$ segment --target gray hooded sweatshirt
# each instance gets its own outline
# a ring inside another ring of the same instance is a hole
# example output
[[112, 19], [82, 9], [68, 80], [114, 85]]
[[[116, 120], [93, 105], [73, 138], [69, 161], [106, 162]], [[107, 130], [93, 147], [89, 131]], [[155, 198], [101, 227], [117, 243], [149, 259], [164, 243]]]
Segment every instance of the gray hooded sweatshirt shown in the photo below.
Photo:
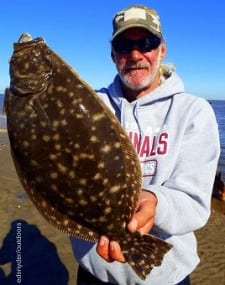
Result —
[[210, 105], [205, 99], [186, 93], [182, 82], [176, 73], [172, 73], [161, 85], [148, 94], [132, 102], [128, 102], [124, 97], [121, 88], [120, 80], [117, 74], [110, 87], [101, 89], [98, 94], [117, 117], [128, 134], [139, 156], [142, 169], [142, 188], [154, 192], [158, 199], [154, 226], [150, 233], [165, 240], [173, 245], [172, 249], [166, 254], [161, 265], [153, 269], [145, 281], [141, 280], [132, 270], [129, 265], [117, 262], [109, 263], [103, 260], [96, 252], [96, 245], [76, 238], [71, 238], [72, 245], [75, 257], [82, 267], [103, 281], [123, 285], [134, 285], [141, 284], [162, 285], [177, 284], [193, 271], [199, 262], [196, 240], [193, 232], [206, 224], [210, 214], [210, 205], [212, 189], [220, 151], [218, 127], [214, 113]]

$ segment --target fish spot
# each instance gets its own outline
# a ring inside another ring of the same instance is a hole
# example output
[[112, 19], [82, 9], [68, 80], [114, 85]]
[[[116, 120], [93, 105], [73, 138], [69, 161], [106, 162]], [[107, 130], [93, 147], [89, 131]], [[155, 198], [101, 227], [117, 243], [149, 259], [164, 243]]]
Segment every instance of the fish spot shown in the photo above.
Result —
[[87, 183], [87, 179], [83, 179], [85, 178], [79, 180], [79, 184], [85, 186]]
[[75, 201], [71, 198], [66, 198], [65, 201], [70, 204], [73, 204], [74, 202]]
[[[65, 87], [61, 86], [57, 86], [56, 89], [57, 92], [66, 92], [67, 90]], [[58, 99], [56, 103], [58, 107], [62, 107], [63, 105], [61, 101], [59, 100]]]
[[[58, 188], [55, 184], [51, 183], [50, 188], [55, 192], [59, 191], [58, 190]], [[54, 178], [53, 177], [53, 179], [54, 179]]]
[[97, 137], [98, 136], [93, 135], [92, 137], [91, 135], [90, 141], [94, 143], [99, 141]]
[[90, 237], [94, 236], [94, 233], [90, 231], [89, 230], [88, 234]]
[[121, 133], [120, 132], [120, 137], [123, 139], [127, 139], [125, 135]]
[[41, 121], [40, 124], [42, 127], [46, 127], [47, 126], [47, 122], [45, 121]]
[[75, 149], [80, 149], [80, 145], [77, 143], [75, 143], [74, 146]]
[[86, 200], [82, 199], [77, 202], [82, 206], [86, 206], [88, 203]]
[[65, 152], [70, 154], [71, 153], [71, 149], [69, 148], [65, 148]]
[[82, 84], [78, 84], [77, 83], [76, 88], [83, 89], [84, 88]]
[[105, 216], [100, 216], [99, 219], [100, 222], [106, 222], [107, 220]]
[[91, 203], [92, 202], [96, 202], [97, 201], [97, 197], [92, 195], [93, 196], [90, 196]]
[[94, 115], [93, 114], [92, 119], [93, 121], [97, 121], [101, 120], [105, 118], [105, 115], [102, 113], [98, 113]]
[[106, 166], [103, 164], [105, 163], [101, 162], [97, 165], [97, 168], [102, 169]]
[[114, 145], [114, 147], [118, 149], [119, 147], [120, 149], [120, 145], [121, 146], [119, 142], [116, 142]]
[[57, 166], [60, 172], [64, 174], [65, 172], [66, 174], [67, 169], [68, 168], [61, 163], [58, 163]]
[[93, 176], [93, 180], [98, 180], [102, 178], [102, 177], [101, 173], [96, 173], [94, 177]]
[[80, 188], [77, 190], [77, 194], [80, 196], [82, 196], [84, 191], [82, 191], [84, 190]]
[[121, 189], [119, 185], [116, 185], [110, 188], [110, 193], [115, 193], [119, 191]]
[[24, 140], [23, 143], [22, 143], [24, 148], [28, 148], [30, 144], [28, 141]]
[[59, 195], [64, 201], [65, 195], [65, 194], [61, 192], [60, 191]]
[[47, 203], [44, 201], [42, 201], [41, 204], [42, 208], [46, 208], [47, 207]]
[[73, 179], [75, 178], [75, 173], [72, 169], [70, 172], [69, 170], [68, 176]]
[[37, 118], [38, 117], [37, 114], [33, 113], [31, 115], [30, 113], [30, 118], [33, 119]]
[[31, 166], [37, 166], [40, 165], [36, 162], [38, 161], [33, 160], [31, 160]]
[[52, 172], [51, 171], [50, 176], [52, 179], [57, 179], [58, 177], [58, 173], [56, 172]]
[[57, 160], [57, 155], [55, 154], [50, 154], [49, 156], [50, 160], [54, 160], [53, 161]]
[[73, 158], [73, 166], [76, 166], [79, 161], [79, 156], [78, 155], [74, 155]]
[[104, 196], [104, 191], [102, 191], [98, 193], [99, 198], [100, 197]]
[[68, 91], [68, 96], [72, 98], [74, 96], [74, 92], [70, 91], [69, 93]]
[[59, 144], [55, 144], [54, 147], [56, 150], [61, 150], [61, 145]]
[[94, 155], [92, 155], [85, 153], [81, 153], [80, 156], [81, 159], [88, 159], [93, 160], [94, 159]]
[[60, 110], [60, 115], [65, 115], [66, 111], [64, 107], [63, 109]]
[[59, 134], [57, 133], [53, 135], [53, 139], [54, 141], [58, 141], [60, 138]]
[[60, 121], [60, 123], [62, 126], [66, 126], [67, 125], [67, 121], [64, 119]]
[[29, 69], [30, 65], [29, 62], [26, 62], [24, 65], [24, 69]]
[[69, 221], [70, 220], [67, 219], [63, 220], [64, 227], [65, 226], [67, 226], [69, 222]]
[[131, 159], [130, 158], [130, 157], [127, 153], [125, 156], [126, 161], [127, 160]]
[[59, 121], [58, 120], [54, 120], [52, 123], [52, 126], [55, 128], [59, 126]]
[[50, 136], [48, 135], [43, 135], [42, 138], [43, 141], [48, 142], [50, 141]]
[[108, 207], [104, 209], [104, 214], [107, 215], [111, 213], [112, 212], [112, 208], [110, 207]]
[[103, 185], [107, 185], [109, 183], [109, 179], [107, 178], [106, 177], [103, 181]]
[[84, 118], [83, 114], [81, 114], [77, 113], [76, 116], [77, 119], [81, 119]]
[[114, 229], [114, 225], [113, 224], [109, 224], [107, 227], [109, 231], [112, 231]]
[[101, 150], [105, 153], [109, 153], [111, 150], [111, 146], [109, 145], [104, 145]]

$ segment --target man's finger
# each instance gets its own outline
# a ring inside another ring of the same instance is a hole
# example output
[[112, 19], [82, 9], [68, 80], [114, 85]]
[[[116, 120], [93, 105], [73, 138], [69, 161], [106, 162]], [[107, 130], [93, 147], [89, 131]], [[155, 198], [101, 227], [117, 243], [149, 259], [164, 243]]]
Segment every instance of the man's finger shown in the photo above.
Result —
[[125, 259], [121, 251], [121, 249], [119, 243], [114, 241], [111, 241], [110, 244], [110, 255], [111, 259], [117, 261], [121, 262], [125, 262]]
[[103, 236], [101, 236], [97, 245], [96, 250], [99, 255], [105, 260], [109, 262], [111, 261], [109, 253], [109, 239], [107, 237]]

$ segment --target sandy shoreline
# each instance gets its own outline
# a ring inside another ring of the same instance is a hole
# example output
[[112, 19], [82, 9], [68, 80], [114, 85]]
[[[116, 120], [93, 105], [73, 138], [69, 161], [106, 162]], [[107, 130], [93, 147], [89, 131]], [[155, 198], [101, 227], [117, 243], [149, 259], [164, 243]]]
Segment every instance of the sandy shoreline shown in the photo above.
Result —
[[[7, 132], [0, 132], [0, 206], [1, 227], [0, 236], [0, 284], [6, 284], [1, 280], [2, 270], [5, 272], [5, 275], [10, 275], [11, 269], [11, 264], [15, 263], [15, 260], [10, 260], [10, 251], [15, 250], [15, 242], [12, 244], [6, 242], [2, 243], [6, 236], [17, 234], [15, 228], [13, 233], [11, 223], [18, 224], [23, 220], [22, 225], [22, 252], [26, 253], [23, 258], [23, 262], [26, 263], [21, 270], [22, 277], [33, 270], [34, 276], [39, 275], [39, 284], [44, 285], [56, 284], [63, 285], [75, 285], [76, 271], [77, 265], [72, 253], [69, 240], [66, 234], [60, 232], [45, 221], [33, 205], [22, 188], [15, 172], [10, 154], [7, 135]], [[60, 277], [55, 284], [53, 279], [44, 280], [42, 276], [46, 269], [54, 275], [60, 275], [62, 279], [59, 283]], [[2, 254], [7, 255], [6, 251], [9, 252], [8, 262], [2, 261]], [[21, 284], [32, 285], [36, 284], [31, 277], [26, 276], [30, 282]], [[51, 260], [51, 264], [46, 265], [49, 260]], [[29, 259], [33, 259], [30, 265]], [[10, 283], [10, 285], [18, 283]]]
[[[16, 251], [15, 239], [12, 243], [12, 236], [19, 231], [19, 225], [25, 241], [22, 245], [22, 249], [27, 253], [23, 256], [25, 263], [21, 271], [22, 278], [31, 278], [27, 272], [32, 272], [32, 276], [39, 275], [39, 284], [46, 285], [55, 284], [66, 285], [74, 285], [76, 277], [77, 264], [73, 256], [68, 237], [47, 223], [37, 211], [25, 193], [20, 184], [14, 169], [10, 154], [7, 133], [4, 131], [0, 131], [0, 214], [1, 220], [0, 243], [0, 284], [5, 284], [6, 276], [13, 278], [13, 270], [15, 270], [15, 262], [9, 252]], [[207, 225], [196, 233], [199, 244], [199, 251], [201, 262], [194, 273], [191, 275], [192, 285], [225, 285], [225, 202], [212, 199], [212, 214]], [[45, 271], [47, 267], [49, 273], [52, 269], [52, 276], [59, 274], [59, 278], [63, 278], [59, 283], [53, 283], [53, 280], [40, 280], [41, 272], [46, 276]], [[46, 252], [51, 253], [51, 256], [46, 256]], [[38, 247], [35, 248], [35, 241], [37, 241]], [[28, 284], [34, 284], [31, 280]]]

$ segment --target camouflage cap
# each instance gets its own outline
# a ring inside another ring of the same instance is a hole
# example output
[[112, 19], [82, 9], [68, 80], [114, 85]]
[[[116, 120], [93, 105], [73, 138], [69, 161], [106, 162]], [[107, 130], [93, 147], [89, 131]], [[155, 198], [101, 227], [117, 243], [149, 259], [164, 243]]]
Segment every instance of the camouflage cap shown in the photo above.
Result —
[[156, 11], [146, 6], [140, 5], [132, 5], [115, 14], [114, 18], [113, 19], [113, 29], [112, 40], [127, 29], [135, 27], [139, 27], [143, 28], [147, 30], [156, 36], [160, 38], [163, 38], [160, 21], [160, 19]]

